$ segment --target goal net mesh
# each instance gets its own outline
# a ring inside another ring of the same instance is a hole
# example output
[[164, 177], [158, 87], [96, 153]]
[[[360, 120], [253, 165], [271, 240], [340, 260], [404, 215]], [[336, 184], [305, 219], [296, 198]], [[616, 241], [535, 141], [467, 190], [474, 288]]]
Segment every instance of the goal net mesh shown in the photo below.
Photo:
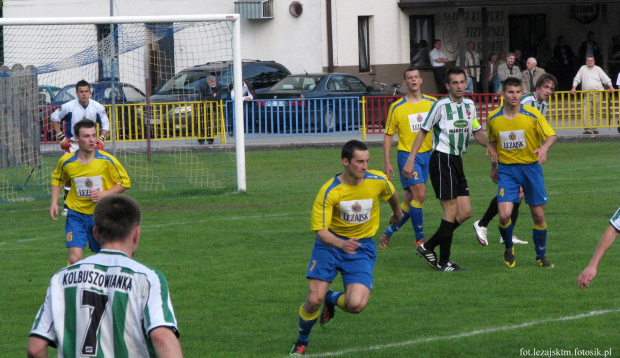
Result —
[[[81, 24], [46, 25], [2, 25], [0, 43], [0, 165], [0, 202], [31, 199], [48, 196], [52, 173], [62, 152], [55, 137], [50, 115], [64, 103], [76, 98], [75, 84], [81, 79], [91, 83], [91, 98], [105, 106], [110, 122], [110, 133], [105, 143], [106, 151], [116, 156], [129, 172], [133, 187], [145, 190], [184, 190], [203, 189], [219, 191], [233, 191], [237, 186], [235, 147], [227, 143], [225, 110], [226, 106], [220, 98], [221, 93], [231, 91], [233, 48], [232, 43], [233, 25], [232, 21], [162, 22], [155, 23]], [[207, 78], [210, 74], [217, 77], [217, 86], [208, 89]]]

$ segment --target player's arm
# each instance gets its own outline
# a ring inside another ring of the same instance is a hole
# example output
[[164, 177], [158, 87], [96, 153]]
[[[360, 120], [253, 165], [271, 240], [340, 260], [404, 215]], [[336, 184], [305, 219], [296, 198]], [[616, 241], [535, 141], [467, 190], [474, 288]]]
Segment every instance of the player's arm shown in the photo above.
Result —
[[578, 285], [581, 290], [583, 290], [588, 287], [590, 283], [597, 273], [597, 268], [600, 261], [606, 252], [613, 243], [618, 236], [619, 232], [611, 225], [609, 226], [603, 235], [589, 264], [578, 277]]
[[27, 358], [47, 358], [48, 356], [47, 350], [48, 346], [48, 341], [40, 337], [36, 336], [31, 336], [29, 339], [27, 349]]
[[51, 190], [51, 202], [49, 210], [51, 218], [56, 221], [59, 219], [55, 216], [58, 215], [59, 206], [58, 208], [58, 202], [60, 195], [61, 191], [61, 187], [56, 185], [52, 185]]
[[385, 169], [385, 173], [388, 177], [389, 180], [392, 180], [394, 173], [393, 169], [390, 162], [390, 154], [391, 148], [393, 141], [393, 135], [386, 134], [384, 135], [383, 144], [384, 159]]
[[429, 132], [423, 128], [420, 129], [416, 136], [412, 145], [411, 151], [409, 155], [406, 163], [403, 168], [402, 173], [405, 177], [409, 178], [413, 175], [415, 158], [425, 139]]
[[112, 194], [118, 194], [123, 192], [129, 189], [118, 184], [116, 184], [111, 188], [107, 190], [104, 191], [100, 191], [96, 189], [91, 190], [91, 199], [93, 202], [97, 202], [102, 198], [105, 196]]
[[156, 354], [157, 358], [179, 358], [183, 356], [180, 344], [178, 339], [175, 333], [170, 328], [166, 327], [159, 327], [152, 330], [149, 335], [152, 341]]
[[104, 107], [100, 105], [99, 111], [99, 115], [101, 123], [101, 127], [100, 138], [99, 139], [103, 141], [101, 137], [106, 138], [109, 132], [110, 126], [109, 122], [110, 122], [106, 111]]
[[545, 163], [547, 159], [547, 152], [556, 141], [556, 136], [554, 135], [552, 136], [548, 136], [546, 139], [544, 144], [538, 149], [534, 150], [534, 153], [537, 153], [538, 157], [538, 163], [541, 164]]
[[316, 231], [317, 238], [324, 244], [331, 247], [341, 250], [348, 254], [355, 254], [356, 250], [360, 245], [359, 240], [351, 238], [347, 240], [343, 240], [337, 237], [330, 231], [324, 228]]

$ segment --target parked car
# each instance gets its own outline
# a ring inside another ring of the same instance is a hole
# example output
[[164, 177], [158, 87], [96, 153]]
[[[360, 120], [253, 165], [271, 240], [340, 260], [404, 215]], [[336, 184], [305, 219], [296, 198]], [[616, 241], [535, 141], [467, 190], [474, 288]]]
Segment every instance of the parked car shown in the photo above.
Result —
[[371, 86], [367, 86], [360, 78], [350, 74], [336, 73], [324, 73], [322, 74], [302, 74], [288, 76], [268, 90], [257, 94], [255, 98], [257, 100], [254, 117], [263, 122], [266, 129], [275, 132], [323, 131], [350, 130], [359, 126], [361, 114], [360, 98], [364, 96], [382, 95]]
[[[115, 81], [113, 90], [112, 81], [91, 82], [91, 98], [96, 101], [104, 105], [112, 105], [112, 98], [116, 104], [121, 105], [116, 113], [119, 128], [116, 129], [120, 136], [129, 139], [135, 139], [142, 138], [142, 131], [143, 127], [141, 114], [142, 106], [129, 106], [133, 104], [143, 104], [146, 98], [145, 94], [133, 85]], [[76, 89], [74, 84], [63, 87], [52, 102], [52, 106], [59, 106], [76, 98]], [[112, 121], [112, 115], [108, 111], [108, 116]]]
[[[204, 109], [207, 113], [200, 111], [205, 106], [198, 106], [196, 102], [215, 100], [229, 100], [232, 88], [233, 76], [232, 61], [220, 61], [207, 63], [182, 70], [169, 80], [150, 97], [150, 103], [154, 105], [154, 112], [155, 126], [168, 126], [160, 131], [169, 132], [173, 131], [180, 134], [192, 134], [190, 128], [206, 128], [210, 121], [198, 127], [198, 118], [210, 118], [211, 114], [209, 110], [213, 106], [208, 106]], [[242, 78], [253, 85], [256, 92], [260, 92], [268, 89], [273, 85], [291, 73], [285, 66], [273, 61], [243, 60], [242, 65]], [[218, 96], [212, 97], [212, 92], [206, 82], [208, 75], [215, 75], [217, 82], [216, 91]], [[227, 111], [229, 123], [231, 123], [232, 114], [231, 107]], [[199, 143], [204, 143], [205, 139], [198, 139]], [[201, 131], [198, 135], [205, 136], [205, 132]], [[170, 103], [170, 105], [157, 105], [162, 103]], [[212, 144], [213, 139], [207, 141]], [[212, 133], [208, 132], [212, 137]]]
[[53, 141], [54, 135], [49, 117], [55, 108], [52, 106], [52, 102], [61, 88], [59, 87], [47, 85], [38, 85], [38, 91], [39, 117], [40, 127], [41, 141], [46, 142]]

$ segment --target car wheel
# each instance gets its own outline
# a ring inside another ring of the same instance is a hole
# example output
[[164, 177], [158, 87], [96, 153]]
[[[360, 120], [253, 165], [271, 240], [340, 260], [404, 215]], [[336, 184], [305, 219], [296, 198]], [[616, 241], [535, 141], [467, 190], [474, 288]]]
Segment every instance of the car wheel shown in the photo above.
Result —
[[323, 109], [322, 116], [322, 122], [323, 128], [325, 132], [332, 132], [335, 130], [336, 120], [336, 115], [334, 110], [333, 107], [327, 106]]

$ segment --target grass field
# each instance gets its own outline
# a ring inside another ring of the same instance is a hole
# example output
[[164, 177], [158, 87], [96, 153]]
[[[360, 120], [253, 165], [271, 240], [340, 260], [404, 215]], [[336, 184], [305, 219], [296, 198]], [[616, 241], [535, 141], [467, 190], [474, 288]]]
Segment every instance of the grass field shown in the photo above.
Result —
[[[516, 246], [517, 268], [509, 269], [503, 264], [499, 234], [490, 226], [490, 247], [478, 245], [471, 223], [482, 215], [496, 190], [489, 177], [489, 162], [480, 146], [474, 146], [464, 157], [475, 216], [456, 231], [451, 257], [468, 271], [448, 273], [434, 272], [414, 254], [412, 229], [409, 224], [394, 236], [390, 247], [379, 251], [372, 297], [363, 314], [351, 315], [338, 311], [329, 332], [315, 325], [308, 350], [310, 356], [377, 357], [517, 357], [539, 350], [539, 355], [585, 356], [598, 348], [601, 355], [620, 356], [620, 279], [620, 243], [609, 250], [590, 289], [582, 293], [576, 286], [576, 277], [587, 264], [611, 216], [620, 204], [620, 174], [618, 142], [555, 144], [544, 167], [550, 203], [546, 207], [549, 235], [547, 256], [557, 267], [545, 270], [535, 265], [533, 244]], [[310, 209], [319, 187], [332, 175], [341, 171], [338, 148], [252, 151], [247, 153], [247, 193], [206, 195], [199, 191], [178, 193], [131, 190], [127, 193], [137, 198], [143, 207], [142, 240], [136, 259], [161, 270], [167, 276], [181, 334], [181, 342], [186, 357], [281, 357], [287, 355], [297, 335], [297, 311], [307, 292], [305, 273], [314, 238], [309, 228]], [[54, 222], [49, 218], [47, 200], [0, 205], [0, 275], [3, 288], [0, 292], [0, 357], [24, 357], [30, 326], [42, 301], [50, 276], [67, 262], [63, 238], [64, 221]], [[425, 210], [425, 232], [430, 237], [440, 223], [441, 209], [429, 186]], [[514, 234], [531, 242], [531, 218], [525, 204]], [[383, 169], [381, 147], [371, 147], [371, 168]], [[388, 220], [389, 205], [382, 205], [382, 226], [375, 236], [377, 241]], [[332, 286], [342, 289], [339, 276]]]

